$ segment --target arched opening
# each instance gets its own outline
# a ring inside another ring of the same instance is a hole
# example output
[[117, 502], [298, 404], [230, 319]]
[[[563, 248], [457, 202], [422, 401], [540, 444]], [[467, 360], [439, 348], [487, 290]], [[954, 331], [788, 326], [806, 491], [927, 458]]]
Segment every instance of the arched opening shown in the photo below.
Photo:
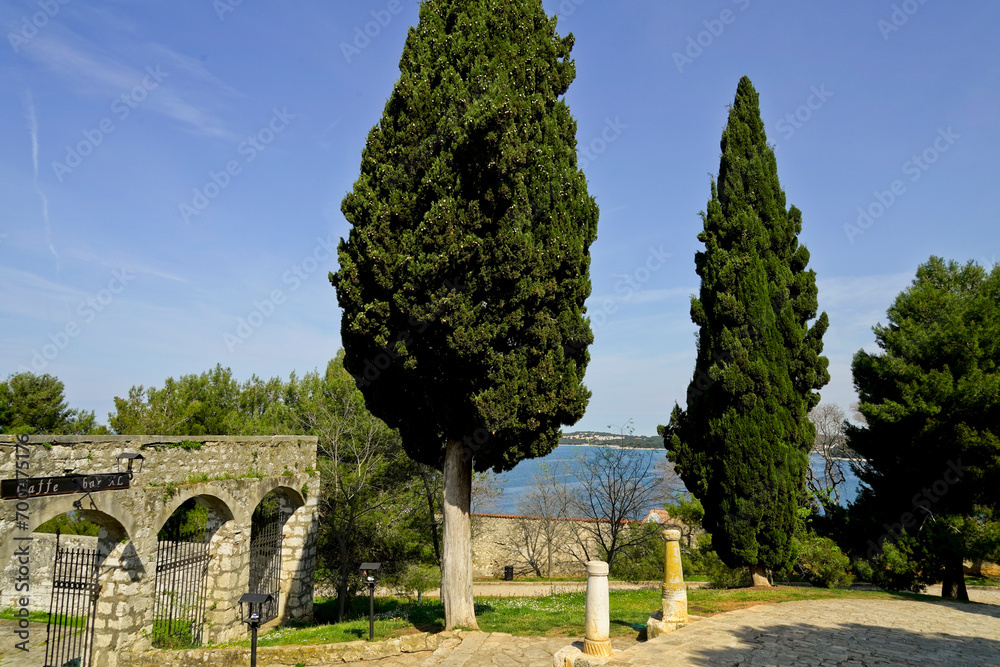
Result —
[[263, 606], [260, 619], [262, 624], [270, 622], [278, 617], [281, 599], [283, 531], [286, 523], [301, 501], [286, 489], [281, 486], [268, 492], [256, 506], [251, 516], [250, 558], [249, 565], [249, 592], [270, 594], [273, 598], [271, 602]]
[[[92, 509], [73, 509], [52, 515], [29, 534], [15, 537], [17, 547], [4, 567], [0, 590], [29, 592], [20, 596], [29, 614], [25, 621], [36, 627], [35, 632], [28, 631], [39, 653], [44, 653], [44, 665], [72, 664], [84, 667], [94, 664], [94, 645], [106, 631], [108, 619], [99, 614], [97, 606], [103, 592], [107, 596], [115, 571], [130, 566], [129, 554], [134, 554], [125, 529], [118, 520], [103, 512]], [[45, 514], [62, 509], [57, 502]], [[19, 585], [22, 580], [31, 588]]]
[[151, 641], [156, 648], [183, 648], [200, 646], [205, 639], [208, 580], [212, 539], [222, 525], [232, 518], [228, 508], [218, 500], [207, 496], [195, 496], [181, 503], [164, 523], [157, 533], [157, 544]]

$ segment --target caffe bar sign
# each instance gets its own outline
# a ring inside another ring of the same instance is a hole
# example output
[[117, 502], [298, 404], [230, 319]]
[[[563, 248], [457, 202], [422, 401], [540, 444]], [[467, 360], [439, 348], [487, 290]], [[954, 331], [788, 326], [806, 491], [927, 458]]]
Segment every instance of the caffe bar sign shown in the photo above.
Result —
[[40, 497], [82, 493], [89, 493], [97, 491], [126, 489], [130, 488], [130, 476], [127, 472], [87, 475], [73, 475], [58, 477], [8, 479], [0, 480], [0, 498], [7, 499]]

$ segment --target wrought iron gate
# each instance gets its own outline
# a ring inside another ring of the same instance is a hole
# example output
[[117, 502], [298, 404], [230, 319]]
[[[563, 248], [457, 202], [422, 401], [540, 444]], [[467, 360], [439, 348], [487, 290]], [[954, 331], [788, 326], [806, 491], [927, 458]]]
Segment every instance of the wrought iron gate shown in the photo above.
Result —
[[205, 592], [210, 554], [210, 533], [200, 531], [193, 534], [183, 535], [175, 532], [172, 539], [161, 539], [158, 543], [157, 554], [152, 644], [164, 648], [175, 648], [199, 646], [203, 639], [205, 614]]
[[101, 588], [98, 581], [99, 550], [93, 549], [60, 547], [58, 534], [57, 534], [49, 617], [46, 632], [45, 667], [89, 667], [92, 663], [91, 656], [93, 641], [96, 604]]
[[271, 513], [253, 513], [252, 522], [250, 556], [249, 593], [270, 593], [274, 599], [262, 607], [260, 623], [265, 623], [277, 617], [280, 585], [282, 530], [287, 516], [279, 511]]

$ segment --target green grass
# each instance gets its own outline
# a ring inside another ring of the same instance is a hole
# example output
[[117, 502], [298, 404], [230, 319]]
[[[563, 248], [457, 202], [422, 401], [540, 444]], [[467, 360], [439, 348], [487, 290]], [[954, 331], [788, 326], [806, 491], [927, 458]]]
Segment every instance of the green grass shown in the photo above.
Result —
[[[582, 636], [586, 593], [580, 592], [536, 597], [477, 598], [474, 605], [480, 630], [526, 636]], [[691, 589], [687, 595], [690, 614], [706, 616], [756, 605], [809, 599], [885, 599], [936, 600], [940, 598], [912, 594], [802, 587], [777, 587], [771, 590], [741, 589], [729, 590]], [[257, 641], [260, 646], [337, 643], [368, 638], [368, 599], [358, 596], [348, 614], [349, 620], [339, 624], [329, 623], [335, 614], [334, 599], [316, 599], [314, 609], [318, 624], [285, 626], [261, 635]], [[375, 640], [382, 640], [418, 632], [438, 632], [444, 629], [444, 607], [437, 601], [414, 602], [391, 598], [376, 598]], [[645, 625], [650, 613], [661, 606], [661, 594], [659, 590], [611, 591], [611, 636], [636, 636], [640, 627]], [[227, 646], [249, 646], [248, 639], [227, 644]]]
[[977, 586], [996, 587], [1000, 587], [1000, 580], [991, 578], [967, 576], [965, 580], [967, 586]]
[[[31, 611], [28, 617], [29, 622], [43, 624], [47, 624], [49, 619], [49, 613], [45, 612]], [[67, 617], [61, 624], [68, 627], [85, 627], [85, 618], [81, 617]], [[13, 620], [20, 619], [14, 615], [15, 608], [5, 608], [0, 613], [0, 619]]]

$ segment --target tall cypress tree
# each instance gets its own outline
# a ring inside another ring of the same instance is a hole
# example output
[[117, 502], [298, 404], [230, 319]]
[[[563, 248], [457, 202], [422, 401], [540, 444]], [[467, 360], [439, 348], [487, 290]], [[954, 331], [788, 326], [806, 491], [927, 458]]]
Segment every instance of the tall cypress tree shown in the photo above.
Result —
[[806, 269], [810, 253], [796, 240], [801, 228], [801, 212], [794, 206], [786, 210], [785, 197], [779, 183], [774, 152], [768, 145], [759, 110], [758, 95], [747, 77], [741, 79], [721, 142], [722, 156], [717, 184], [714, 180], [700, 238], [706, 249], [696, 254], [696, 270], [702, 281], [699, 298], [692, 298], [691, 317], [700, 328], [695, 374], [688, 388], [686, 410], [675, 405], [669, 425], [662, 430], [669, 457], [688, 488], [705, 507], [704, 525], [712, 535], [714, 549], [729, 566], [750, 566], [756, 585], [767, 585], [766, 570], [785, 567], [791, 556], [791, 539], [796, 527], [798, 502], [803, 493], [805, 471], [815, 432], [806, 415], [819, 401], [817, 390], [829, 381], [826, 358], [822, 356], [822, 337], [828, 324], [825, 312], [809, 327], [817, 312], [816, 272]]
[[448, 627], [474, 627], [469, 519], [471, 470], [511, 470], [521, 459], [546, 455], [557, 445], [561, 424], [573, 424], [582, 416], [590, 394], [582, 382], [592, 335], [583, 305], [590, 292], [589, 247], [595, 239], [598, 211], [576, 159], [575, 123], [562, 97], [575, 76], [571, 36], [559, 37], [540, 0], [424, 0], [418, 25], [410, 30], [400, 63], [401, 75], [362, 153], [361, 176], [341, 206], [352, 229], [339, 248], [340, 270], [331, 276], [341, 307], [345, 367], [355, 376], [370, 410], [400, 432], [409, 457], [444, 470], [442, 593]]

